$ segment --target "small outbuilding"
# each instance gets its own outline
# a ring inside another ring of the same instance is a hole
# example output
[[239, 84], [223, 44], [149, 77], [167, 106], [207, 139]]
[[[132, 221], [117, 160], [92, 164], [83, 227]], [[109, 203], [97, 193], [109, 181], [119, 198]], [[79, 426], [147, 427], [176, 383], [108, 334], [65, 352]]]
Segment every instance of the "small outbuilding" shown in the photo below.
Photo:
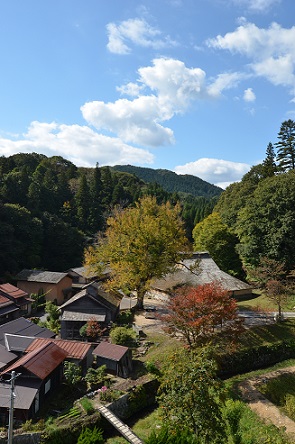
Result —
[[132, 371], [132, 355], [131, 350], [127, 347], [122, 346], [113, 344], [106, 342], [102, 342], [93, 350], [93, 354], [95, 357], [97, 366], [106, 365], [107, 371], [110, 373], [123, 378], [128, 378]]

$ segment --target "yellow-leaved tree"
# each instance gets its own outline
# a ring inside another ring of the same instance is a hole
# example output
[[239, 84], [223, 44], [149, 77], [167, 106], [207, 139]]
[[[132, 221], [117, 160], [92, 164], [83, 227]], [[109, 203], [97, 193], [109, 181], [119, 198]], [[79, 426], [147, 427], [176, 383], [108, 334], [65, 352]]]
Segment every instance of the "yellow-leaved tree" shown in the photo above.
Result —
[[143, 308], [144, 295], [149, 288], [152, 278], [159, 278], [170, 272], [183, 257], [184, 252], [188, 250], [188, 244], [180, 214], [180, 205], [173, 206], [169, 203], [159, 205], [154, 197], [147, 196], [139, 200], [134, 207], [123, 209], [116, 209], [113, 215], [108, 219], [106, 232], [97, 239], [97, 243], [86, 250], [85, 255], [85, 265], [96, 271], [101, 271], [109, 267], [111, 275], [109, 282], [109, 288], [126, 292], [136, 292], [138, 301], [138, 307]]

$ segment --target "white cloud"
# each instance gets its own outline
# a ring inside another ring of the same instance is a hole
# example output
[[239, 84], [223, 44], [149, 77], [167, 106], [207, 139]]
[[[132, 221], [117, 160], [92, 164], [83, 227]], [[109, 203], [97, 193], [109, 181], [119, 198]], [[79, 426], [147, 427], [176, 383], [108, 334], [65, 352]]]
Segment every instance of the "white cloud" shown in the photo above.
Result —
[[256, 100], [256, 96], [255, 93], [254, 93], [252, 88], [247, 88], [244, 92], [243, 98], [245, 102], [254, 102]]
[[100, 165], [131, 164], [151, 164], [155, 158], [149, 151], [124, 144], [120, 139], [108, 137], [97, 133], [87, 126], [56, 124], [58, 123], [45, 123], [33, 121], [28, 129], [27, 133], [15, 140], [4, 138], [0, 138], [0, 151], [2, 155], [9, 156], [21, 152], [38, 152], [49, 156], [58, 155], [62, 156], [68, 159], [78, 166], [94, 166], [98, 161]]
[[232, 32], [227, 33], [223, 36], [219, 35], [216, 38], [207, 40], [207, 46], [219, 49], [228, 50], [233, 53], [239, 53], [249, 58], [251, 63], [249, 65], [254, 75], [263, 77], [273, 84], [288, 87], [293, 95], [295, 91], [295, 26], [288, 29], [282, 27], [276, 23], [272, 23], [268, 29], [260, 28], [252, 23], [245, 23]]
[[127, 95], [137, 97], [135, 96], [139, 96], [140, 92], [145, 87], [142, 85], [136, 84], [138, 83], [129, 82], [128, 84], [120, 86], [121, 87], [116, 87], [116, 90], [122, 94], [123, 95]]
[[[155, 146], [168, 145], [174, 143], [173, 130], [162, 125], [165, 121], [169, 120], [175, 115], [186, 111], [192, 101], [216, 96], [221, 87], [217, 88], [212, 92], [206, 84], [206, 73], [199, 68], [187, 68], [183, 62], [174, 59], [158, 58], [153, 60], [152, 66], [142, 67], [138, 70], [138, 83], [140, 87], [136, 88], [137, 84], [131, 83], [119, 88], [119, 91], [133, 93], [139, 96], [132, 100], [122, 99], [109, 103], [98, 101], [88, 102], [81, 107], [82, 114], [86, 121], [97, 129], [108, 131], [117, 135], [125, 142], [149, 146]], [[150, 95], [140, 95], [141, 87], [150, 90]]]
[[235, 73], [223, 73], [218, 75], [215, 80], [214, 79], [208, 88], [209, 95], [219, 97], [223, 90], [224, 90], [233, 88], [237, 86], [239, 82], [245, 78], [245, 75], [242, 73], [233, 72]]
[[239, 5], [244, 6], [251, 10], [259, 12], [264, 12], [268, 10], [275, 5], [281, 2], [281, 0], [233, 0], [234, 3]]
[[162, 37], [161, 31], [151, 26], [143, 19], [139, 18], [130, 19], [123, 21], [118, 25], [114, 23], [109, 23], [107, 26], [108, 42], [107, 47], [110, 52], [123, 55], [131, 52], [130, 44], [131, 44], [147, 48], [160, 49], [177, 45], [177, 43], [168, 36]]
[[205, 158], [201, 158], [196, 161], [175, 167], [174, 171], [178, 174], [190, 174], [199, 177], [204, 180], [208, 182], [216, 185], [222, 188], [225, 188], [231, 183], [241, 180], [242, 176], [250, 170], [251, 166], [247, 164], [223, 160], [221, 159]]

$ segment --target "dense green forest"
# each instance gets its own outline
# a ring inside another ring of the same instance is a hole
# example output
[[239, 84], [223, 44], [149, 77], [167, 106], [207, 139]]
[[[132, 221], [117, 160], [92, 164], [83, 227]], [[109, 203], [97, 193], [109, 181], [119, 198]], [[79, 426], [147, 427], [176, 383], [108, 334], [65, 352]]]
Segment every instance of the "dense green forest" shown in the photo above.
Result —
[[[180, 201], [188, 238], [199, 248], [207, 249], [219, 265], [226, 271], [241, 276], [245, 270], [248, 274], [266, 257], [284, 265], [286, 271], [295, 269], [295, 121], [289, 120], [282, 123], [277, 142], [266, 147], [266, 157], [261, 164], [253, 166], [240, 182], [234, 183], [221, 193], [219, 188], [191, 176], [180, 176], [165, 170], [153, 170], [128, 166], [128, 172], [109, 167], [79, 168], [69, 161], [59, 156], [49, 157], [34, 153], [0, 157], [0, 277], [7, 280], [23, 268], [41, 268], [60, 271], [82, 264], [84, 248], [94, 240], [97, 233], [105, 230], [108, 217], [116, 206], [124, 208], [134, 204], [139, 198], [148, 195], [155, 196], [158, 203]], [[197, 192], [197, 183], [202, 183], [202, 187]]]
[[195, 228], [194, 235], [199, 242], [201, 233], [204, 240], [210, 238], [212, 248], [212, 256], [220, 254], [221, 249], [217, 247], [231, 235], [231, 242], [239, 256], [244, 268], [249, 277], [253, 270], [259, 266], [264, 257], [283, 265], [287, 273], [295, 268], [295, 123], [292, 119], [282, 123], [278, 136], [278, 140], [275, 144], [269, 143], [266, 149], [266, 156], [263, 163], [253, 166], [240, 182], [231, 184], [222, 194], [214, 210], [221, 218], [223, 225], [219, 224], [206, 223], [206, 219]]
[[39, 154], [33, 153], [29, 154], [18, 154], [8, 157], [0, 157], [0, 245], [0, 275], [5, 281], [23, 268], [42, 268], [57, 271], [63, 271], [71, 267], [82, 265], [84, 247], [93, 240], [97, 232], [105, 230], [106, 220], [116, 206], [126, 207], [131, 205], [144, 195], [154, 195], [159, 203], [169, 201], [174, 202], [182, 200], [182, 215], [185, 222], [187, 234], [190, 239], [194, 224], [211, 213], [217, 198], [200, 195], [196, 197], [191, 194], [180, 195], [175, 192], [171, 193], [155, 182], [147, 183], [133, 174], [113, 170], [108, 167], [79, 168], [69, 161], [59, 156], [49, 157]]
[[177, 192], [178, 194], [185, 193], [190, 195], [210, 198], [213, 197], [218, 197], [222, 193], [222, 189], [203, 180], [193, 175], [178, 175], [171, 171], [163, 169], [156, 169], [146, 168], [129, 165], [119, 165], [112, 168], [115, 170], [133, 174], [147, 183], [157, 183], [166, 191], [172, 193]]

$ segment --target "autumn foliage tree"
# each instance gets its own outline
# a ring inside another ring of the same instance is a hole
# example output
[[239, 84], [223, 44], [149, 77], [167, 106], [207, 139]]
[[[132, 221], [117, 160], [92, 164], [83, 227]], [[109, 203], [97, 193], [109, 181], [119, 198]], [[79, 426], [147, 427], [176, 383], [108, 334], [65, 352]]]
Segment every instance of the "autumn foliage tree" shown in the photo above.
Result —
[[243, 323], [238, 314], [236, 301], [229, 296], [228, 292], [219, 285], [215, 283], [201, 285], [195, 288], [191, 287], [187, 287], [177, 292], [175, 296], [170, 299], [167, 305], [168, 313], [162, 317], [167, 327], [169, 332], [182, 335], [187, 343], [190, 347], [200, 343], [222, 338], [233, 342], [243, 330]]
[[93, 318], [92, 318], [87, 321], [87, 322], [80, 330], [80, 334], [81, 336], [85, 336], [93, 341], [95, 341], [103, 334], [103, 330], [98, 322]]
[[134, 208], [117, 209], [107, 222], [107, 229], [104, 236], [99, 238], [96, 245], [91, 247], [86, 251], [85, 260], [86, 265], [99, 272], [105, 267], [110, 268], [111, 278], [109, 282], [109, 287], [114, 290], [121, 290], [128, 292], [136, 291], [139, 309], [143, 307], [143, 300], [152, 278], [159, 278], [172, 271], [175, 265], [182, 257], [187, 241], [183, 224], [180, 215], [180, 205], [172, 206], [169, 202], [161, 205], [157, 204], [156, 198], [148, 196], [139, 200]]

